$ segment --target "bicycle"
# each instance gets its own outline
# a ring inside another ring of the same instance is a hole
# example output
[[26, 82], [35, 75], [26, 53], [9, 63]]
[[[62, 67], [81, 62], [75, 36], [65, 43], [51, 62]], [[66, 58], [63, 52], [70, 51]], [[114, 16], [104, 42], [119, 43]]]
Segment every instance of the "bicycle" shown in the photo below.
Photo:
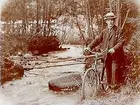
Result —
[[101, 57], [103, 52], [106, 52], [104, 51], [101, 53], [100, 53], [89, 51], [93, 54], [89, 57], [93, 57], [95, 58], [94, 62], [90, 68], [86, 70], [83, 77], [82, 86], [82, 96], [81, 100], [86, 99], [84, 98], [95, 96], [95, 95], [97, 92], [100, 86], [101, 86], [101, 88], [105, 91], [107, 91], [109, 86], [108, 87], [106, 75], [104, 71], [105, 69], [105, 65], [103, 65], [103, 69], [102, 69], [101, 73], [97, 70], [98, 68], [97, 69], [97, 64], [98, 60], [100, 60], [103, 58]]

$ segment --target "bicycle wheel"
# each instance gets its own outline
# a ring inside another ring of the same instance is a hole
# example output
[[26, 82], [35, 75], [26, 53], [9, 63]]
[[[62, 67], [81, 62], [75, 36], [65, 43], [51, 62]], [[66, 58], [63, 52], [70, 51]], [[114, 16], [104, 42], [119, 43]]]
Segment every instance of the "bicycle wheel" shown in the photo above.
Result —
[[101, 76], [101, 85], [103, 90], [106, 91], [110, 88], [109, 87], [107, 81], [107, 75], [105, 71], [106, 70], [103, 70]]
[[99, 77], [97, 73], [94, 69], [90, 68], [85, 72], [82, 83], [82, 99], [81, 97], [82, 100], [88, 98], [95, 96], [96, 93], [99, 85]]

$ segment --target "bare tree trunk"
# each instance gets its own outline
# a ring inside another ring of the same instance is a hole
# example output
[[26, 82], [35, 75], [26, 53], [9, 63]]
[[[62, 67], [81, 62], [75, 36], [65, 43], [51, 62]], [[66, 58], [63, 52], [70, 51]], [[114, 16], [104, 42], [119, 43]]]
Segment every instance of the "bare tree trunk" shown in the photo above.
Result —
[[36, 26], [36, 33], [40, 32], [39, 31], [39, 4], [38, 0], [36, 0], [36, 7], [37, 5], [36, 9], [37, 7], [36, 16], [36, 23], [37, 21]]
[[50, 14], [51, 16], [50, 11], [50, 7], [51, 3], [50, 5], [50, 0], [47, 0], [47, 35], [50, 35]]
[[26, 10], [25, 3], [26, 5], [26, 0], [22, 1], [24, 2], [23, 10], [23, 14], [22, 27], [22, 35], [25, 35], [26, 27]]
[[91, 13], [90, 9], [89, 0], [87, 0], [86, 7], [86, 19], [87, 23], [86, 21], [87, 25], [87, 37], [88, 35], [89, 39], [92, 39], [93, 37], [92, 22], [92, 18], [91, 15], [90, 11]]
[[76, 24], [80, 32], [80, 38], [82, 38], [82, 41], [84, 47], [84, 44], [87, 45], [87, 41], [86, 40], [83, 32], [78, 22], [78, 17], [76, 17], [77, 24]]
[[119, 27], [121, 23], [120, 22], [120, 0], [117, 0], [117, 15], [116, 26], [118, 26]]
[[43, 26], [42, 24], [43, 28], [43, 36], [46, 36], [46, 2], [44, 2], [43, 9]]
[[111, 0], [109, 0], [109, 7], [111, 13], [112, 11]]
[[103, 19], [104, 11], [105, 1], [103, 0], [101, 0], [102, 4], [101, 2], [102, 6], [101, 10], [102, 8], [101, 15], [102, 18], [101, 23], [101, 32], [104, 28], [104, 17]]

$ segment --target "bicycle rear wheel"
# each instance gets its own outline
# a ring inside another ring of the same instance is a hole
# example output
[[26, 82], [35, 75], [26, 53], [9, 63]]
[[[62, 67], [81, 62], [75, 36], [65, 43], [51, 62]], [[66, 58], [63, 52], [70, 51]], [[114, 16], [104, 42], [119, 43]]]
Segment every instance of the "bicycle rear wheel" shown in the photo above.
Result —
[[101, 76], [101, 84], [102, 88], [104, 91], [108, 91], [109, 87], [108, 83], [107, 82], [107, 75], [105, 71], [106, 70], [103, 70]]
[[81, 98], [82, 100], [88, 98], [95, 96], [96, 93], [98, 89], [99, 83], [99, 77], [97, 73], [94, 69], [90, 68], [87, 70], [86, 71], [83, 78], [82, 85], [82, 97]]

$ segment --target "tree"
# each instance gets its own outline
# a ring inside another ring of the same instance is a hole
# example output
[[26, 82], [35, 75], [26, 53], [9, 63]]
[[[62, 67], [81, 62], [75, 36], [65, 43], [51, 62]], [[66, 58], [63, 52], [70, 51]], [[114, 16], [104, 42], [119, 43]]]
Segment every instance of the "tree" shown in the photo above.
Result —
[[[83, 38], [87, 40], [89, 39], [91, 40], [86, 42], [89, 42], [97, 36], [99, 35], [99, 34], [103, 29], [105, 25], [103, 17], [105, 14], [111, 10], [117, 15], [117, 23], [116, 23], [120, 28], [125, 22], [124, 28], [124, 34], [127, 41], [126, 42], [128, 43], [136, 29], [137, 24], [133, 21], [131, 21], [132, 17], [134, 19], [136, 18], [138, 14], [137, 7], [132, 0], [9, 0], [2, 10], [2, 20], [7, 21], [7, 22], [4, 27], [10, 27], [7, 33], [9, 34], [20, 35], [26, 35], [27, 39], [31, 39], [33, 37], [37, 35], [41, 35], [45, 36], [50, 35], [55, 35], [62, 36], [61, 39], [64, 40], [68, 38], [69, 34], [65, 28], [57, 28], [58, 26], [63, 27], [67, 26], [71, 26], [74, 31], [75, 27], [80, 31], [76, 33], [76, 34]], [[83, 21], [78, 19], [78, 18], [80, 15], [84, 17]], [[21, 26], [15, 22], [20, 21], [18, 20], [22, 21], [22, 26]], [[130, 10], [127, 18], [125, 18], [128, 10]], [[97, 27], [98, 25], [98, 30], [94, 28], [95, 23]], [[21, 30], [19, 31], [15, 31], [17, 28]], [[22, 33], [20, 32], [22, 29]], [[11, 27], [12, 25], [13, 29]]]

